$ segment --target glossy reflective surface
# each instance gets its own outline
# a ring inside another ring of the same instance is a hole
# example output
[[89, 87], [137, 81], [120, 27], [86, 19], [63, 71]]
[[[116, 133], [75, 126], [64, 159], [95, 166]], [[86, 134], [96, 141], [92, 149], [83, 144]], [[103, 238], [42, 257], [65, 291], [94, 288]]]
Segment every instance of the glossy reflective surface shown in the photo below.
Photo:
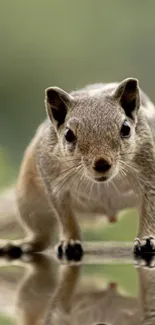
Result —
[[155, 261], [134, 260], [131, 253], [131, 247], [129, 243], [125, 243], [120, 246], [116, 246], [115, 243], [107, 244], [94, 244], [88, 243], [85, 247], [86, 253], [81, 263], [76, 264], [63, 261], [58, 261], [53, 252], [49, 252], [43, 255], [28, 256], [21, 260], [10, 261], [6, 259], [0, 259], [0, 325], [9, 325], [13, 324], [28, 325], [90, 325], [109, 324], [122, 325], [155, 324]]

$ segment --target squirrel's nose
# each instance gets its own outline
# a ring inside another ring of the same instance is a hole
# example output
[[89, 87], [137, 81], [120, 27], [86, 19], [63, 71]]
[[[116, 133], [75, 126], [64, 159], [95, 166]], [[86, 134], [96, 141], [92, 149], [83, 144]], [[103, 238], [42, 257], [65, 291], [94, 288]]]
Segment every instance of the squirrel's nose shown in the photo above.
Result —
[[103, 172], [107, 172], [111, 167], [111, 163], [109, 161], [102, 158], [103, 159], [99, 159], [94, 162], [94, 166], [93, 167], [95, 171], [105, 173]]

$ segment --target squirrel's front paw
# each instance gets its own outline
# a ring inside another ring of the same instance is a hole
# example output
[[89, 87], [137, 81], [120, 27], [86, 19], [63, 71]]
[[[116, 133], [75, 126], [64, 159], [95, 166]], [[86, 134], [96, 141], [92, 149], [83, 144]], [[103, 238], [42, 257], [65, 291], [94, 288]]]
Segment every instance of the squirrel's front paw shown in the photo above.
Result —
[[34, 252], [34, 248], [32, 243], [21, 241], [18, 242], [18, 240], [16, 241], [9, 241], [11, 242], [0, 240], [0, 257], [12, 259], [16, 259], [20, 258], [24, 255], [30, 254]]
[[147, 256], [148, 255], [155, 256], [155, 237], [151, 236], [147, 237], [145, 237], [141, 240], [138, 238], [135, 239], [133, 251], [134, 256], [137, 257], [144, 258], [144, 260]]
[[64, 257], [71, 261], [71, 260], [76, 261], [80, 261], [82, 258], [83, 254], [83, 250], [81, 242], [78, 240], [72, 240], [72, 239], [70, 240], [62, 241], [58, 244], [57, 249], [57, 255], [59, 259], [63, 258]]

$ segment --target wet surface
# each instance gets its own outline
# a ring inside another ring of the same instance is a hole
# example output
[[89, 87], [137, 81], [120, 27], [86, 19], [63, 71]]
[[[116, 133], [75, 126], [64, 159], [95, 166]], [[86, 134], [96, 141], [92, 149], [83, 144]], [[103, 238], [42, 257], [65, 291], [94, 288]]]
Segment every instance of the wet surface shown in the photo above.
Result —
[[13, 324], [28, 325], [94, 325], [109, 324], [122, 325], [155, 324], [155, 263], [154, 258], [145, 260], [139, 259], [137, 260], [132, 257], [132, 243], [123, 243], [119, 245], [115, 243], [103, 243], [88, 243], [84, 245], [85, 254], [81, 262], [77, 263], [69, 263], [65, 260], [59, 261], [56, 257], [54, 252], [50, 251], [45, 254], [38, 254], [31, 256], [25, 256], [21, 259], [11, 260], [4, 258], [0, 258], [0, 325], [9, 325]]

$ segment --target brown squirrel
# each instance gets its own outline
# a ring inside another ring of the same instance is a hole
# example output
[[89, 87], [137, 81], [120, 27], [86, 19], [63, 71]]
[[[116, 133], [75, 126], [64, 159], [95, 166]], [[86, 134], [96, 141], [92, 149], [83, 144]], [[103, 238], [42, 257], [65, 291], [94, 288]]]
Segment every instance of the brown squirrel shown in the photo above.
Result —
[[138, 235], [134, 245], [134, 249], [136, 253], [146, 249], [153, 251], [155, 246], [154, 236], [155, 232], [155, 150], [154, 141], [155, 107], [146, 95], [139, 89], [138, 80], [133, 78], [128, 78], [119, 83], [101, 84], [91, 85], [81, 90], [68, 93], [57, 87], [48, 88], [45, 92], [45, 102], [48, 119], [40, 126], [25, 153], [18, 180], [16, 193], [18, 206], [19, 218], [28, 235], [26, 239], [3, 247], [3, 250], [12, 252], [41, 251], [45, 249], [50, 245], [55, 233], [56, 219], [60, 227], [60, 243], [57, 249], [59, 257], [65, 256], [69, 259], [77, 260], [81, 258], [83, 251], [81, 243], [81, 234], [77, 220], [77, 215], [82, 211], [88, 215], [93, 211], [102, 214], [113, 215], [121, 209], [136, 205], [139, 209], [139, 226]]

